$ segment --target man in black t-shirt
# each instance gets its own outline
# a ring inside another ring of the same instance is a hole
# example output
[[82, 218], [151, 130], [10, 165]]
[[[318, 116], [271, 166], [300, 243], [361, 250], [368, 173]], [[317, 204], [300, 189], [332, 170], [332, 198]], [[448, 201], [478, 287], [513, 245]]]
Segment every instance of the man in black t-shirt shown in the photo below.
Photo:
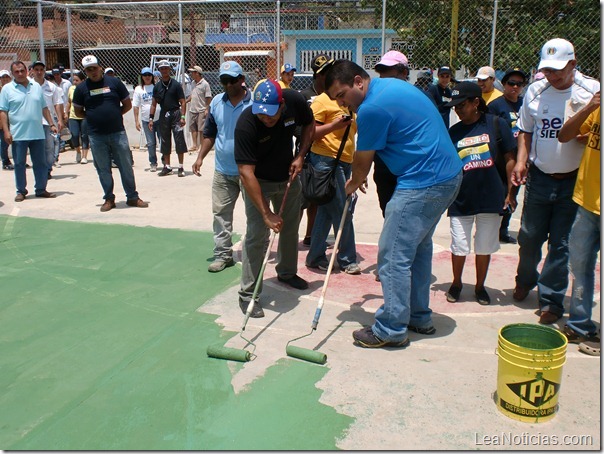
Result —
[[[297, 175], [300, 171], [306, 154], [310, 146], [314, 129], [314, 120], [312, 112], [303, 96], [294, 90], [282, 90], [275, 80], [264, 80], [259, 83], [254, 91], [252, 108], [244, 110], [238, 120], [235, 131], [235, 157], [244, 191], [244, 199], [247, 221], [246, 233], [243, 245], [241, 287], [239, 293], [239, 305], [244, 314], [252, 297], [261, 267], [270, 229], [279, 233], [277, 267], [278, 280], [298, 289], [308, 289], [308, 283], [297, 275], [298, 251], [298, 231], [301, 201], [301, 187]], [[293, 147], [293, 136], [297, 124], [302, 125], [301, 142], [298, 155], [294, 158]], [[257, 299], [250, 317], [263, 317], [264, 313]], [[291, 185], [282, 213], [278, 213], [291, 175]]]
[[123, 122], [123, 115], [131, 109], [132, 105], [127, 88], [117, 77], [105, 77], [96, 57], [91, 54], [83, 58], [82, 63], [87, 79], [76, 87], [73, 96], [73, 105], [76, 116], [87, 120], [89, 140], [93, 154], [94, 165], [97, 171], [104, 193], [105, 200], [100, 210], [105, 212], [115, 208], [114, 181], [112, 175], [111, 164], [112, 158], [118, 167], [127, 199], [127, 206], [145, 208], [149, 204], [139, 198], [132, 168], [132, 155]]
[[428, 87], [428, 91], [432, 96], [442, 117], [446, 127], [449, 128], [449, 121], [451, 108], [445, 105], [451, 100], [452, 93], [449, 85], [452, 78], [452, 70], [447, 66], [443, 66], [438, 69], [437, 75], [438, 77], [438, 84], [433, 84]]
[[161, 77], [153, 89], [153, 98], [150, 113], [149, 129], [153, 132], [153, 118], [158, 104], [160, 105], [163, 118], [160, 123], [160, 134], [161, 142], [160, 151], [162, 155], [163, 169], [157, 174], [160, 176], [165, 176], [172, 173], [172, 169], [170, 165], [170, 156], [172, 144], [171, 132], [174, 138], [175, 147], [179, 162], [178, 177], [185, 177], [184, 166], [184, 155], [187, 151], [187, 147], [184, 134], [185, 119], [186, 113], [186, 101], [183, 88], [181, 84], [170, 76], [171, 68], [170, 63], [166, 60], [162, 60], [157, 64]]

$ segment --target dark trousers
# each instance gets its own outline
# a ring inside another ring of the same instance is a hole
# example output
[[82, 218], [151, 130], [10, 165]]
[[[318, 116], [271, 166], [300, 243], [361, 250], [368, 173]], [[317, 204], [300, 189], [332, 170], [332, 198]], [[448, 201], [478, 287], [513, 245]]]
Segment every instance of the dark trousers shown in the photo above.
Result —
[[180, 125], [181, 113], [180, 109], [175, 109], [173, 110], [164, 112], [162, 109], [162, 118], [160, 124], [160, 141], [161, 139], [160, 151], [162, 155], [169, 155], [171, 152], [172, 140], [172, 136], [174, 137], [174, 141], [176, 152], [178, 154], [187, 152], [187, 147], [184, 134], [184, 128]]

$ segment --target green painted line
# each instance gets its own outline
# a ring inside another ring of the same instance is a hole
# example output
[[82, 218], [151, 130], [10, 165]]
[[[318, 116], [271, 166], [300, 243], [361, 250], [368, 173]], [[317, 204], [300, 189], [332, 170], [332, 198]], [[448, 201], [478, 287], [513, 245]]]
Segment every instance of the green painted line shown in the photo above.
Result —
[[206, 357], [207, 345], [225, 341], [236, 333], [223, 333], [212, 315], [196, 312], [198, 307], [239, 282], [239, 266], [211, 275], [206, 270], [213, 246], [212, 234], [205, 232], [80, 223], [0, 216], [0, 409], [0, 448], [15, 450], [108, 450], [333, 449], [353, 420], [318, 402], [322, 392], [315, 387], [328, 368], [290, 360], [280, 361], [237, 396], [231, 387], [231, 374], [227, 362]]

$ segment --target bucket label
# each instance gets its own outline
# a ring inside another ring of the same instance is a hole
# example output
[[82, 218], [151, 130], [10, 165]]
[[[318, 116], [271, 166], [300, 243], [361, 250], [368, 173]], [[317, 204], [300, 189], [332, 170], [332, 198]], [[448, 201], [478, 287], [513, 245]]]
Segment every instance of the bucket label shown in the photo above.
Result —
[[537, 379], [520, 383], [507, 384], [507, 385], [513, 393], [524, 401], [535, 407], [540, 407], [545, 404], [557, 395], [560, 387], [560, 384], [544, 379]]
[[558, 409], [558, 404], [552, 407], [546, 408], [538, 408], [534, 409], [519, 407], [507, 402], [500, 398], [500, 407], [511, 413], [521, 416], [532, 417], [538, 418], [543, 417], [550, 416], [556, 413]]

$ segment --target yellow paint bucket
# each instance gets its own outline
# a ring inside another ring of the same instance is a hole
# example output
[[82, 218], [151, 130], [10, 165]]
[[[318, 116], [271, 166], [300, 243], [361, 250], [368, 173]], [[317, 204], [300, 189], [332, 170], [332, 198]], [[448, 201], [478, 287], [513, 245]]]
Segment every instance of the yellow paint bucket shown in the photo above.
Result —
[[498, 365], [497, 396], [496, 402], [499, 410], [510, 418], [531, 423], [544, 422], [553, 418], [558, 410], [558, 399], [567, 344], [567, 339], [562, 333], [549, 327], [535, 324], [512, 324], [500, 328], [497, 353], [499, 357]]

